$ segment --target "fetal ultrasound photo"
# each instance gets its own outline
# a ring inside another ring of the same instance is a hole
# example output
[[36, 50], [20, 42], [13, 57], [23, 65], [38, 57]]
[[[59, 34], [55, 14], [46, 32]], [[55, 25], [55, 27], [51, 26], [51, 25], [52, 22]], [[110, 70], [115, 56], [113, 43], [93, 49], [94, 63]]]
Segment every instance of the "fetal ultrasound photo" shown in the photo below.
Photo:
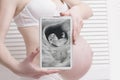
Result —
[[71, 22], [71, 18], [56, 17], [58, 18], [51, 17], [53, 18], [42, 18], [40, 19], [41, 29], [40, 33], [41, 33], [40, 37], [41, 53], [40, 57], [41, 59], [41, 67], [44, 68], [60, 69], [64, 69], [71, 68], [72, 64], [71, 63], [72, 55], [71, 57], [72, 53], [72, 31]]

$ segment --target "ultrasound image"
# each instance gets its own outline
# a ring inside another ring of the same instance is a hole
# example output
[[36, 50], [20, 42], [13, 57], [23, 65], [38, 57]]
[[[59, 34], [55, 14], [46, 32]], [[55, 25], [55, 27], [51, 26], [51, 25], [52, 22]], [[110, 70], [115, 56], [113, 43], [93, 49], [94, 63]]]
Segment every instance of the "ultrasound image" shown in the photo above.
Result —
[[71, 30], [70, 19], [57, 19], [51, 18], [53, 19], [42, 19], [42, 33], [41, 38], [42, 36], [42, 43], [41, 41], [42, 47], [42, 67], [57, 67], [55, 68], [60, 67], [70, 67], [71, 65], [70, 58], [71, 60], [71, 41], [72, 43], [71, 38]]

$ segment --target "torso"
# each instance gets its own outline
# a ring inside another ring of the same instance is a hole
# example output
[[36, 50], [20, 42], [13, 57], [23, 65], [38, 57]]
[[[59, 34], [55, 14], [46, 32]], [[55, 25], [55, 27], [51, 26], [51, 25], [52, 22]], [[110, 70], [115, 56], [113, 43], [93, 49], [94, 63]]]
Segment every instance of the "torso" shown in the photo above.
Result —
[[[39, 30], [37, 25], [35, 26], [22, 27], [18, 27], [18, 29], [22, 35], [24, 39], [26, 46], [27, 55], [28, 54], [29, 54], [37, 48], [39, 47]], [[30, 1], [31, 3], [31, 0], [20, 0], [20, 2], [17, 8], [17, 10], [15, 14], [15, 16], [19, 14]], [[53, 1], [52, 4], [57, 5], [57, 4], [62, 5], [64, 4], [62, 3], [58, 0], [50, 0], [48, 1]], [[38, 65], [39, 62], [37, 57], [35, 61], [34, 59], [34, 63], [36, 64], [37, 63]], [[47, 1], [49, 0], [45, 0]], [[36, 56], [38, 57], [40, 56]], [[47, 2], [46, 3], [47, 5]]]

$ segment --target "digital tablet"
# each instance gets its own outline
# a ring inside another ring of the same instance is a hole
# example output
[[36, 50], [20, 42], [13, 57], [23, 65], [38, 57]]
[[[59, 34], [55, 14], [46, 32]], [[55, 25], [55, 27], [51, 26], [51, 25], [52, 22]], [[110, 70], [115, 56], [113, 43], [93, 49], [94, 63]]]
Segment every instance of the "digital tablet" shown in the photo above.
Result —
[[59, 17], [41, 17], [40, 20], [40, 29], [39, 27], [40, 31], [40, 67], [46, 69], [71, 69], [72, 67], [72, 18], [70, 17], [63, 17], [57, 16]]

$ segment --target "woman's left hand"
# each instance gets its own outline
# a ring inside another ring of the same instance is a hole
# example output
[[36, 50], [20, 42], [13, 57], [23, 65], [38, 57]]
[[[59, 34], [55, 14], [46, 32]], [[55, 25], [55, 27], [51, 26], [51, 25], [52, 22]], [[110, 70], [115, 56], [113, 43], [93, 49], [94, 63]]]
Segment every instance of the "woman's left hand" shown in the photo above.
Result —
[[73, 6], [72, 8], [64, 12], [61, 12], [60, 15], [63, 16], [71, 16], [72, 17], [73, 25], [73, 35], [72, 33], [73, 37], [73, 43], [75, 44], [76, 41], [80, 33], [81, 29], [83, 25], [83, 20], [80, 10], [79, 6]]

